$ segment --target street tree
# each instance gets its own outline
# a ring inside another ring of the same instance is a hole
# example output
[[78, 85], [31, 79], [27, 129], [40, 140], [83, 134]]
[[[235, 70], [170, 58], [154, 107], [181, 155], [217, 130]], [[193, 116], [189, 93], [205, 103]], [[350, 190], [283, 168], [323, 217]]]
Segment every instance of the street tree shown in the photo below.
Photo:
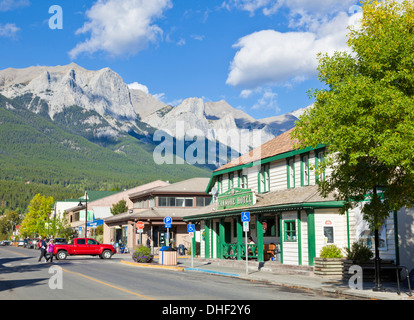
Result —
[[22, 235], [27, 236], [36, 234], [42, 236], [49, 235], [52, 231], [52, 227], [50, 217], [51, 212], [53, 207], [54, 201], [53, 197], [46, 197], [40, 194], [36, 194], [30, 202], [28, 207], [28, 211], [21, 225], [20, 231]]
[[299, 148], [321, 144], [326, 145], [329, 151], [328, 159], [317, 169], [321, 172], [330, 166], [333, 173], [318, 185], [322, 196], [334, 192], [337, 199], [345, 202], [342, 212], [357, 205], [362, 201], [367, 200], [361, 210], [364, 218], [369, 224], [378, 239], [378, 230], [383, 224], [391, 212], [414, 205], [414, 32], [414, 1], [371, 0], [362, 2], [363, 15], [359, 25], [350, 27], [348, 38], [349, 52], [337, 52], [332, 55], [322, 54], [318, 55], [318, 65], [319, 79], [324, 84], [324, 88], [312, 90], [311, 94], [315, 99], [314, 107], [307, 110], [298, 122], [292, 136], [297, 139]]
[[112, 205], [112, 208], [110, 210], [112, 214], [112, 215], [116, 215], [122, 213], [124, 213], [128, 211], [128, 207], [125, 200], [121, 200], [117, 203]]

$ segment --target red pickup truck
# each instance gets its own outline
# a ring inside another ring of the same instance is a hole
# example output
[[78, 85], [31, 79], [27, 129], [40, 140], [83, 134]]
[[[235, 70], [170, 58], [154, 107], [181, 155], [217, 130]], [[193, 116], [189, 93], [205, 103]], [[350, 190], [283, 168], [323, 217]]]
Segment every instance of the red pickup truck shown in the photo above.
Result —
[[116, 252], [115, 248], [111, 245], [100, 244], [100, 243], [93, 239], [87, 238], [74, 238], [73, 244], [55, 245], [53, 253], [56, 257], [57, 260], [62, 260], [66, 259], [68, 255], [90, 255], [95, 256], [99, 255], [100, 259], [110, 259], [115, 252]]

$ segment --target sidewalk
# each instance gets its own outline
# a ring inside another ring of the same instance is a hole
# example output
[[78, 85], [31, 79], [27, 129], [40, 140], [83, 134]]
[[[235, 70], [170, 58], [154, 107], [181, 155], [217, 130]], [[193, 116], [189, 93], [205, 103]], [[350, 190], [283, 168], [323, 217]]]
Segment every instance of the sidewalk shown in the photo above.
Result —
[[[139, 267], [150, 268], [166, 269], [184, 272], [196, 272], [212, 274], [220, 276], [224, 276], [237, 277], [245, 280], [262, 282], [275, 285], [314, 291], [323, 294], [334, 294], [346, 297], [375, 300], [414, 300], [414, 297], [410, 296], [407, 280], [400, 282], [400, 296], [398, 293], [398, 287], [396, 282], [383, 282], [382, 284], [385, 291], [377, 292], [373, 292], [374, 282], [363, 282], [363, 289], [351, 289], [346, 281], [323, 277], [314, 275], [313, 272], [303, 272], [299, 270], [292, 269], [288, 271], [284, 270], [278, 270], [277, 266], [271, 268], [262, 266], [259, 271], [259, 264], [256, 262], [249, 262], [248, 271], [246, 275], [246, 265], [245, 261], [203, 259], [194, 257], [193, 266], [190, 257], [186, 256], [179, 257], [177, 266], [166, 266], [157, 264], [140, 264], [133, 261], [130, 254], [121, 255], [121, 263], [127, 264]], [[155, 262], [158, 262], [158, 257], [155, 257]]]

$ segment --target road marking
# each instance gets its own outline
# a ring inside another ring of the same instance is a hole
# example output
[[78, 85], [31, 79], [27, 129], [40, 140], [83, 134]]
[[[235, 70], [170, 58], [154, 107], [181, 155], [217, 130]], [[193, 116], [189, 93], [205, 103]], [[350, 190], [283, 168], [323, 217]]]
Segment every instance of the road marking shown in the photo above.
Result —
[[101, 281], [85, 275], [62, 268], [63, 271], [76, 275], [80, 276], [95, 282], [111, 287], [118, 290], [123, 291], [130, 294], [138, 296], [145, 299], [152, 300], [156, 300], [156, 299], [145, 296], [128, 290], [112, 285]]
[[1, 250], [9, 252], [15, 254], [20, 255], [26, 257], [28, 256], [17, 252], [16, 252], [2, 248], [1, 249]]

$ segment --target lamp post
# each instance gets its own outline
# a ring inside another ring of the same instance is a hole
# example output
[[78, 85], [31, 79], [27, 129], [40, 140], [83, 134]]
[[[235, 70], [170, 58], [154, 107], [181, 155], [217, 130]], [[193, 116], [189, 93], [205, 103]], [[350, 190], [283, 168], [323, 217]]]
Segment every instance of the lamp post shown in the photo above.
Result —
[[[88, 208], [87, 209], [88, 196], [87, 191], [85, 191], [85, 211], [86, 209], [85, 216], [85, 239], [87, 236], [87, 224], [88, 218], [87, 220]], [[79, 206], [83, 206], [82, 201], [80, 201], [78, 205]]]

